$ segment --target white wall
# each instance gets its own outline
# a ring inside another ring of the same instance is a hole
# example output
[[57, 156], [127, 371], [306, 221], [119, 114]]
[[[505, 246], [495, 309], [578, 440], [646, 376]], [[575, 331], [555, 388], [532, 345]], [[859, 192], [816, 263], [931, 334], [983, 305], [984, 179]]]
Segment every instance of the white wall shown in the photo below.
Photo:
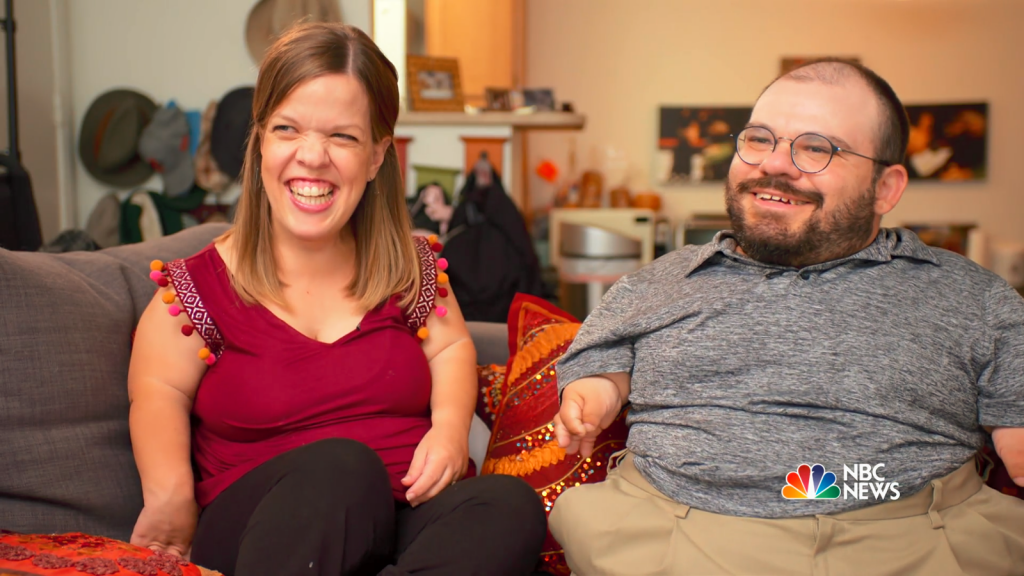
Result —
[[[913, 183], [884, 224], [898, 225], [909, 220], [975, 222], [999, 237], [1024, 242], [1024, 189], [1018, 169], [1024, 162], [1020, 138], [1024, 131], [1024, 45], [1020, 40], [1024, 19], [1024, 0], [558, 0], [527, 0], [527, 79], [530, 86], [554, 87], [557, 99], [571, 101], [587, 118], [587, 129], [577, 135], [579, 168], [587, 169], [600, 146], [614, 145], [624, 150], [631, 164], [632, 187], [646, 187], [651, 182], [658, 130], [658, 112], [661, 105], [751, 105], [763, 87], [777, 74], [781, 56], [855, 55], [889, 81], [906, 103], [989, 101], [989, 178], [986, 182], [955, 184]], [[724, 212], [721, 183], [660, 189], [667, 215], [679, 220], [694, 212]], [[566, 144], [572, 135], [535, 133], [529, 138], [530, 166], [548, 157], [566, 169]], [[530, 195], [536, 208], [550, 200], [551, 186], [533, 176]]]
[[[96, 202], [108, 191], [108, 187], [92, 178], [85, 170], [77, 156], [77, 139], [82, 117], [93, 100], [103, 92], [120, 87], [137, 89], [161, 105], [172, 99], [185, 109], [204, 109], [210, 100], [217, 99], [236, 86], [255, 84], [257, 66], [249, 57], [245, 42], [245, 26], [249, 11], [256, 0], [176, 0], [170, 3], [142, 0], [89, 0], [68, 2], [75, 143], [75, 158], [79, 224], [84, 224]], [[365, 30], [369, 29], [369, 0], [341, 0], [342, 19]], [[153, 189], [161, 189], [155, 177], [150, 183]]]

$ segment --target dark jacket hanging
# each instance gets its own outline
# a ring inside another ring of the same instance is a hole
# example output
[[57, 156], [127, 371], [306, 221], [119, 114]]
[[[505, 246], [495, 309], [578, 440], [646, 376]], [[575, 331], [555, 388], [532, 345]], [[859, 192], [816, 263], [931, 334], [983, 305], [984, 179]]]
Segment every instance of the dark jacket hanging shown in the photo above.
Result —
[[465, 319], [469, 321], [505, 322], [514, 296], [518, 292], [539, 296], [543, 296], [543, 287], [538, 259], [521, 214], [505, 192], [499, 176], [493, 170], [490, 186], [478, 188], [475, 175], [471, 172], [468, 176], [450, 224], [451, 228], [442, 255], [451, 263], [448, 271], [451, 285]]

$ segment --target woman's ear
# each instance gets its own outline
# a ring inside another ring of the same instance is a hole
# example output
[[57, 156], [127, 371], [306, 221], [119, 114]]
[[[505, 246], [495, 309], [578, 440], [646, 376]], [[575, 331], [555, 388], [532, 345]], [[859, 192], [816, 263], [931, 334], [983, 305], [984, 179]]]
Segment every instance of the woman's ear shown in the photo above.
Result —
[[373, 144], [372, 160], [367, 177], [367, 181], [372, 181], [376, 176], [386, 156], [386, 152], [392, 143], [392, 137], [386, 137]]

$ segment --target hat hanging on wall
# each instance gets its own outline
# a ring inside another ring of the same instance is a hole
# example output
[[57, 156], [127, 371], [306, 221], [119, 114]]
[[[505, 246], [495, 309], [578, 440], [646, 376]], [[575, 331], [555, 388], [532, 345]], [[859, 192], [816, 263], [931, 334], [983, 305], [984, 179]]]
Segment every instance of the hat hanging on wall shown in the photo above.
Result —
[[139, 137], [146, 126], [151, 122], [157, 106], [150, 98], [136, 91], [127, 89], [116, 89], [105, 93], [96, 98], [88, 108], [83, 118], [79, 138], [79, 155], [87, 171], [98, 181], [119, 188], [130, 188], [143, 183], [153, 174], [153, 167], [139, 156], [138, 149]]
[[254, 88], [246, 86], [233, 89], [222, 97], [217, 106], [210, 132], [210, 151], [219, 169], [233, 181], [239, 177], [243, 165], [248, 136], [252, 122], [252, 112]]
[[200, 136], [194, 159], [195, 176], [197, 185], [210, 193], [217, 194], [223, 193], [230, 187], [234, 180], [222, 171], [212, 156], [210, 142], [212, 127], [218, 105], [217, 100], [211, 100], [204, 111], [202, 112], [199, 132]]
[[162, 177], [164, 184], [164, 193], [171, 198], [187, 194], [195, 183], [195, 174], [190, 153], [190, 128], [184, 111], [172, 104], [155, 111], [152, 121], [143, 130], [138, 142], [138, 152]]
[[246, 41], [250, 55], [257, 64], [261, 63], [265, 52], [278, 36], [292, 25], [305, 18], [317, 22], [342, 22], [338, 0], [259, 0], [250, 11], [246, 26]]

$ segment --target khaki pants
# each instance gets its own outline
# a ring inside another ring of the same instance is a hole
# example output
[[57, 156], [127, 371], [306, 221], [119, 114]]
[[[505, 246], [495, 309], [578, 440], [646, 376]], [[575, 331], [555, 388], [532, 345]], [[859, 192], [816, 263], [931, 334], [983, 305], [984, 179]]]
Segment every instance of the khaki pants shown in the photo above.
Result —
[[845, 513], [782, 519], [765, 519], [729, 516], [704, 512], [673, 501], [654, 489], [638, 472], [628, 452], [604, 482], [572, 488], [558, 498], [548, 520], [553, 536], [563, 545], [567, 562], [575, 575], [710, 575], [714, 574], [835, 576], [840, 575], [956, 575], [1024, 576], [1024, 501], [1002, 494], [982, 484], [972, 461], [948, 476], [932, 481], [924, 490], [911, 496]]

